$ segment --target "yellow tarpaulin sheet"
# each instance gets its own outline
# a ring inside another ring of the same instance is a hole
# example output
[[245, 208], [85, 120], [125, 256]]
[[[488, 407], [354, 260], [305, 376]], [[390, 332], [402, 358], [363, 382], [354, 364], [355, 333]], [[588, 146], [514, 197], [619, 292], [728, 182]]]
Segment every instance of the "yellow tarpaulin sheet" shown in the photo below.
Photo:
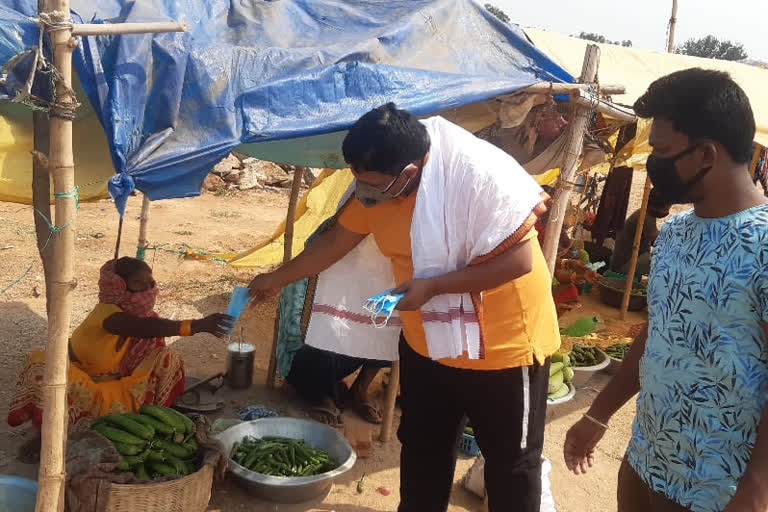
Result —
[[[32, 204], [32, 162], [33, 136], [31, 119], [32, 113], [28, 110], [28, 119], [17, 116], [0, 116], [0, 201], [5, 201], [26, 204]], [[75, 182], [78, 187], [80, 201], [87, 201], [107, 197], [107, 180], [115, 173], [103, 129], [94, 114], [74, 121], [73, 131], [73, 145], [75, 160]]]
[[[293, 256], [297, 255], [303, 250], [305, 241], [326, 219], [335, 214], [340, 200], [352, 181], [353, 177], [350, 170], [324, 170], [310, 189], [297, 204], [294, 227]], [[271, 238], [251, 249], [239, 254], [219, 254], [215, 256], [228, 259], [231, 266], [241, 268], [259, 267], [275, 265], [283, 261], [284, 247], [285, 220], [277, 229]], [[558, 176], [559, 168], [534, 177], [541, 185], [551, 183]]]
[[[293, 249], [293, 257], [303, 250], [305, 241], [320, 225], [324, 221], [335, 213], [339, 203], [353, 178], [349, 170], [333, 170], [325, 169], [315, 181], [312, 187], [298, 202], [295, 215]], [[283, 221], [270, 239], [245, 252], [238, 254], [223, 254], [219, 256], [230, 260], [229, 264], [234, 267], [257, 267], [274, 265], [282, 262], [284, 251], [284, 243], [285, 221]]]
[[[626, 87], [626, 94], [611, 96], [614, 102], [631, 106], [647, 89], [650, 84], [657, 79], [673, 72], [694, 67], [724, 71], [730, 73], [731, 77], [743, 88], [750, 100], [757, 124], [756, 142], [764, 146], [768, 146], [768, 93], [765, 88], [768, 83], [768, 70], [740, 63], [664, 53], [606, 44], [599, 44], [601, 52], [598, 73], [601, 83], [622, 85]], [[574, 76], [580, 76], [586, 47], [591, 42], [550, 32], [533, 29], [525, 29], [526, 33], [539, 49]]]

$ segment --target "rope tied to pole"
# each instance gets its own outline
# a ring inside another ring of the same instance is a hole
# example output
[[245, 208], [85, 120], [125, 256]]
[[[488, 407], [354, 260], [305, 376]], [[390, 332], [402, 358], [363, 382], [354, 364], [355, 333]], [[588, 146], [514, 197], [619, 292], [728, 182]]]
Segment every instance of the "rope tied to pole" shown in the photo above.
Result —
[[[48, 237], [39, 252], [43, 252], [50, 244], [57, 234], [67, 228], [74, 223], [76, 219], [76, 215], [68, 222], [62, 225], [56, 225], [42, 212], [35, 207], [35, 212], [41, 217], [48, 227]], [[69, 190], [54, 193], [54, 198], [75, 199], [76, 212], [79, 209], [79, 195], [77, 186]], [[0, 295], [4, 294], [15, 286], [25, 278], [33, 268], [33, 264], [30, 264], [24, 272], [16, 279], [0, 291]]]
[[[31, 18], [39, 25], [38, 45], [29, 48], [10, 58], [4, 65], [0, 74], [0, 83], [4, 83], [15, 66], [30, 55], [34, 55], [30, 73], [25, 82], [23, 87], [16, 91], [16, 94], [12, 101], [23, 104], [35, 111], [47, 112], [50, 117], [56, 117], [71, 120], [75, 119], [77, 110], [81, 104], [77, 99], [74, 91], [71, 87], [63, 85], [63, 79], [59, 71], [44, 55], [44, 33], [73, 29], [72, 19], [61, 12], [55, 11], [48, 13], [39, 13], [38, 18]], [[35, 78], [38, 74], [47, 75], [50, 83], [52, 98], [48, 100], [32, 93]], [[57, 92], [58, 87], [62, 88], [69, 101], [60, 101]]]

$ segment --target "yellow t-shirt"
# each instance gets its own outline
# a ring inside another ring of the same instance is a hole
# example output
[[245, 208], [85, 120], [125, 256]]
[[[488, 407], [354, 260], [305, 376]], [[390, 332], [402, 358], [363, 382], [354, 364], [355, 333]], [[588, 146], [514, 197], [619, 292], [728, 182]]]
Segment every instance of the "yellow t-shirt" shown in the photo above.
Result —
[[[536, 359], [540, 364], [560, 347], [560, 340], [557, 316], [551, 292], [551, 278], [534, 228], [522, 239], [529, 241], [533, 254], [533, 267], [530, 273], [495, 289], [482, 292], [483, 321], [485, 359], [469, 359], [466, 354], [456, 359], [443, 359], [438, 362], [447, 366], [470, 369], [493, 370], [531, 365]], [[385, 201], [367, 209], [356, 200], [350, 201], [338, 219], [345, 229], [360, 234], [372, 234], [381, 252], [391, 260], [396, 284], [401, 284], [413, 278], [410, 230], [417, 194]], [[403, 312], [400, 315], [406, 340], [411, 348], [424, 357], [428, 357], [426, 338], [420, 312]]]
[[110, 373], [116, 371], [130, 343], [123, 343], [117, 351], [117, 347], [121, 337], [110, 333], [103, 328], [103, 321], [113, 314], [122, 312], [121, 308], [113, 304], [99, 303], [94, 308], [75, 330], [70, 338], [70, 346], [73, 353], [79, 362], [78, 366], [91, 376]]

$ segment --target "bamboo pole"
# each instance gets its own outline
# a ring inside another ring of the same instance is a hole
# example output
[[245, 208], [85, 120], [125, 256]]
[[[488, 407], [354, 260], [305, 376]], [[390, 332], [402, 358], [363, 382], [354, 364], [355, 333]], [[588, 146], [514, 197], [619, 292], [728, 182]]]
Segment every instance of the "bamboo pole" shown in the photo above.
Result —
[[187, 26], [185, 22], [136, 22], [134, 23], [124, 23], [84, 24], [73, 24], [72, 31], [72, 35], [77, 36], [118, 35], [156, 33], [181, 32], [186, 31]]
[[622, 109], [585, 91], [577, 89], [571, 93], [570, 99], [572, 103], [594, 110], [598, 111], [613, 118], [623, 122], [632, 123], [636, 122], [637, 118], [631, 110]]
[[[632, 255], [629, 266], [620, 311], [620, 315], [622, 319], [626, 318], [637, 262], [639, 255], [640, 242], [645, 221], [645, 217], [647, 210], [651, 186], [650, 178], [646, 175], [643, 198], [640, 210], [640, 214], [634, 240]], [[668, 38], [667, 49], [668, 53], [674, 53], [675, 30], [677, 18], [678, 4], [677, 0], [673, 0], [671, 16], [669, 22]]]
[[400, 369], [399, 361], [392, 361], [390, 377], [386, 392], [384, 410], [380, 435], [380, 442], [388, 442], [391, 436], [394, 416], [394, 412], [399, 385]]
[[668, 28], [669, 32], [668, 38], [667, 51], [669, 53], [674, 53], [675, 49], [675, 31], [677, 18], [678, 8], [678, 0], [672, 0], [672, 10]]
[[[568, 94], [578, 90], [585, 91], [589, 91], [589, 85], [582, 83], [566, 83], [544, 82], [539, 82], [521, 90], [518, 92], [533, 93]], [[624, 85], [614, 84], [604, 84], [600, 86], [600, 92], [609, 95], [620, 95], [625, 93], [626, 89]]]
[[146, 249], [149, 244], [147, 239], [147, 235], [150, 212], [150, 206], [151, 202], [147, 196], [143, 195], [140, 217], [139, 233], [136, 258], [143, 260], [145, 256]]
[[[292, 259], [295, 216], [296, 208], [303, 178], [304, 167], [296, 166], [294, 172], [286, 219], [284, 235], [284, 249], [283, 264], [287, 263]], [[273, 338], [267, 377], [267, 385], [269, 389], [274, 389], [276, 382], [276, 353], [279, 330], [279, 304], [273, 331]]]
[[[43, 396], [43, 418], [41, 432], [41, 453], [35, 511], [40, 512], [60, 512], [64, 509], [65, 475], [65, 449], [67, 422], [67, 407], [66, 400], [68, 357], [68, 339], [72, 306], [72, 292], [76, 284], [74, 276], [74, 226], [77, 208], [72, 140], [72, 113], [69, 108], [74, 102], [72, 95], [72, 54], [77, 42], [72, 36], [72, 26], [62, 22], [49, 30], [53, 54], [53, 64], [58, 72], [56, 87], [56, 103], [49, 114], [49, 171], [53, 177], [55, 205], [55, 225], [59, 226], [54, 241], [51, 274], [51, 306], [48, 318], [48, 341], [45, 351], [45, 365], [42, 390]], [[42, 13], [57, 13], [68, 18], [70, 13], [70, 0], [47, 0]], [[95, 28], [92, 34], [103, 33]], [[130, 26], [128, 33], [136, 33]], [[111, 31], [115, 35], [121, 31]]]
[[[46, 347], [43, 391], [43, 420], [41, 432], [41, 450], [36, 507], [36, 512], [47, 512], [60, 511], [64, 501], [65, 468], [64, 463], [67, 417], [66, 396], [68, 357], [68, 338], [72, 306], [72, 292], [74, 288], [74, 224], [77, 207], [76, 198], [68, 196], [75, 188], [72, 140], [72, 119], [58, 109], [52, 109], [49, 121], [50, 139], [49, 168], [53, 177], [55, 196], [55, 225], [66, 226], [57, 233], [54, 242], [54, 255], [51, 273], [51, 308], [48, 318], [48, 342]], [[70, 93], [72, 84], [72, 55], [75, 45], [70, 28], [64, 27], [49, 33], [53, 50], [53, 63], [61, 76], [56, 85], [57, 102], [65, 105], [74, 101]], [[47, 10], [70, 14], [69, 0], [48, 0]]]
[[[569, 132], [566, 147], [566, 154], [554, 195], [547, 224], [543, 251], [545, 256], [550, 273], [553, 275], [559, 240], [568, 203], [573, 186], [573, 177], [578, 165], [578, 161], [582, 152], [584, 135], [588, 126], [590, 109], [582, 105], [572, 104], [572, 109], [569, 121]], [[600, 55], [600, 51], [598, 45], [588, 45], [586, 50], [580, 82], [591, 83], [596, 79]]]
[[622, 320], [626, 319], [631, 292], [634, 280], [635, 271], [636, 271], [643, 230], [644, 227], [651, 187], [650, 178], [646, 176], [642, 201], [632, 247], [632, 256], [630, 260], [625, 287], [620, 310]]

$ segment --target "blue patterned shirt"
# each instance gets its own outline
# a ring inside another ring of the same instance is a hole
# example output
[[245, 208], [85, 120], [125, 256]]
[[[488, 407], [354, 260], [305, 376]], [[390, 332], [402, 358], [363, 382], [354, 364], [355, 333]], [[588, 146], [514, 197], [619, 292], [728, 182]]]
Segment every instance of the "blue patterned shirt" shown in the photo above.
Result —
[[640, 364], [640, 393], [637, 400], [637, 411], [627, 455], [629, 463], [652, 489], [695, 512], [713, 512], [722, 510], [730, 500], [750, 458], [763, 408], [768, 397], [768, 352], [761, 323], [768, 321], [768, 205], [762, 205], [725, 218], [709, 219], [698, 218], [692, 210], [672, 218], [665, 223], [656, 242], [648, 290], [649, 312], [649, 333], [646, 349]]

